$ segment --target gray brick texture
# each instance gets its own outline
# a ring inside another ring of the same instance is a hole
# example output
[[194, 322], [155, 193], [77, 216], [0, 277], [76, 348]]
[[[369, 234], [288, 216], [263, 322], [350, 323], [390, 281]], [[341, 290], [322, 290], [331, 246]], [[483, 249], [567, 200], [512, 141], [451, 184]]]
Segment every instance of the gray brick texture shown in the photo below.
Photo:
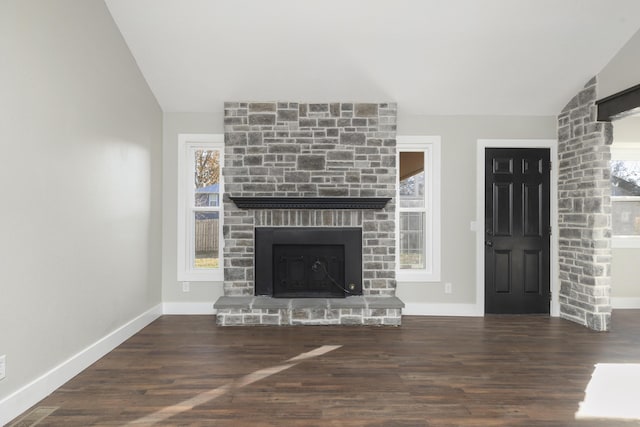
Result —
[[584, 89], [571, 100], [558, 117], [558, 194], [560, 309], [561, 317], [577, 322], [595, 330], [604, 331], [609, 330], [611, 311], [610, 299], [611, 231], [610, 162], [610, 145], [612, 141], [611, 123], [597, 122], [596, 91], [597, 83], [595, 77], [585, 85]]
[[[395, 219], [396, 103], [314, 103], [281, 102], [227, 102], [225, 106], [225, 152], [223, 172], [225, 183], [224, 212], [224, 292], [226, 296], [254, 296], [254, 228], [261, 226], [304, 226], [363, 227], [363, 294], [373, 296], [394, 296], [396, 287], [395, 272], [395, 230], [390, 225]], [[248, 197], [267, 196], [314, 197], [393, 197], [383, 210], [372, 211], [304, 210], [244, 210], [237, 208], [227, 196]], [[230, 313], [228, 322], [239, 322], [255, 313]], [[295, 319], [303, 324], [309, 319]], [[255, 317], [248, 317], [249, 321], [257, 321]], [[334, 318], [325, 318], [330, 323]]]

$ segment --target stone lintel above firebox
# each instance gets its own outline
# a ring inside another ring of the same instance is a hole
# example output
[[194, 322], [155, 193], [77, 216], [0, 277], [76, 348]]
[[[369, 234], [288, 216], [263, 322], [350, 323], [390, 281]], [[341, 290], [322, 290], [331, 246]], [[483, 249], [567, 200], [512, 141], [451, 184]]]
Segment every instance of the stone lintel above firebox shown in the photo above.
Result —
[[404, 303], [397, 297], [363, 296], [351, 296], [344, 298], [273, 298], [262, 296], [247, 296], [235, 297], [223, 296], [218, 299], [214, 306], [217, 311], [217, 323], [222, 326], [265, 325], [362, 325], [399, 326], [401, 322], [401, 313]]

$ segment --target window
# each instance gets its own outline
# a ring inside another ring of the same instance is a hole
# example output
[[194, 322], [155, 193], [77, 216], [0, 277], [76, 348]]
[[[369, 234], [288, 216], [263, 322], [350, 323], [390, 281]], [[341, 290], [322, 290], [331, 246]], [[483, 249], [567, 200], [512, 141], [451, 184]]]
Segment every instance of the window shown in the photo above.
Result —
[[440, 138], [431, 136], [398, 136], [397, 141], [398, 176], [397, 197], [397, 245], [398, 281], [440, 281]]
[[611, 150], [612, 157], [611, 164], [611, 180], [612, 214], [613, 247], [640, 247], [640, 143], [613, 143]]
[[222, 199], [223, 187], [221, 169], [223, 162], [223, 135], [179, 135], [179, 176], [178, 199], [179, 208], [178, 215], [178, 281], [223, 281], [222, 244]]

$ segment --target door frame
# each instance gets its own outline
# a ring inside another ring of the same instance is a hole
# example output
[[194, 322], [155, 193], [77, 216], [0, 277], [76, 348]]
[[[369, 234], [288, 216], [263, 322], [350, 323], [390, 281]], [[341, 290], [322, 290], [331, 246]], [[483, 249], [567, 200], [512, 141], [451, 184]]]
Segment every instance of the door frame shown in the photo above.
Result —
[[478, 139], [477, 148], [476, 205], [476, 219], [472, 227], [476, 232], [476, 304], [475, 311], [477, 316], [484, 316], [485, 312], [485, 191], [485, 148], [546, 148], [550, 150], [550, 157], [552, 164], [550, 180], [550, 221], [552, 228], [552, 233], [550, 241], [550, 287], [551, 293], [550, 316], [559, 318], [559, 287], [558, 270], [559, 266], [558, 255], [558, 205], [557, 200], [558, 178], [558, 153], [557, 140], [545, 139]]

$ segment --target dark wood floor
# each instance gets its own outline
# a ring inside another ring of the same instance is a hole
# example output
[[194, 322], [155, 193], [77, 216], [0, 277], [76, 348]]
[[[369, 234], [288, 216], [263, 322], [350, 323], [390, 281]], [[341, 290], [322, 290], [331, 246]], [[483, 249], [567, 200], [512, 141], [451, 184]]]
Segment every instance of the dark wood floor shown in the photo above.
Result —
[[[179, 425], [192, 426], [598, 426], [637, 426], [639, 421], [599, 420], [576, 420], [575, 416], [596, 363], [640, 363], [640, 311], [615, 311], [611, 333], [597, 333], [567, 321], [539, 316], [491, 316], [480, 318], [404, 317], [402, 327], [216, 327], [213, 316], [163, 316], [41, 402], [36, 406], [58, 408], [37, 425], [41, 426]], [[331, 344], [340, 347], [308, 359], [288, 360], [297, 356]]]

